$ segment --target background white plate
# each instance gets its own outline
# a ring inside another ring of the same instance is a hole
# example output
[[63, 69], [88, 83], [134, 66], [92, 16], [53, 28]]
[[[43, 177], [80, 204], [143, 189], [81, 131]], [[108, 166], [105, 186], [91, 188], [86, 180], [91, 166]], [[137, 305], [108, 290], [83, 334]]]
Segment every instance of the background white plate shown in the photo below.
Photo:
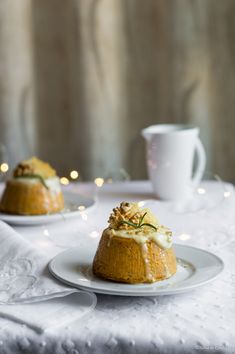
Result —
[[50, 272], [58, 279], [65, 283], [81, 289], [88, 290], [98, 293], [117, 295], [136, 296], [145, 296], [168, 295], [182, 293], [188, 291], [205, 284], [216, 278], [222, 271], [224, 267], [223, 261], [218, 257], [213, 254], [198, 248], [176, 244], [175, 243], [174, 247], [178, 261], [177, 273], [169, 279], [150, 284], [137, 284], [133, 285], [127, 284], [117, 283], [100, 279], [96, 277], [92, 274], [91, 267], [95, 251], [93, 248], [85, 247], [78, 247], [66, 250], [58, 255], [50, 262], [49, 267]]
[[[44, 215], [31, 216], [15, 215], [10, 214], [0, 213], [0, 219], [10, 224], [17, 225], [36, 225], [49, 223], [59, 221], [66, 219], [77, 217], [81, 214], [81, 211], [86, 211], [91, 208], [95, 204], [95, 200], [93, 198], [81, 195], [76, 193], [70, 192], [63, 192], [64, 196], [65, 206], [64, 210], [59, 213], [50, 214]], [[82, 210], [77, 209], [80, 208], [82, 207]]]

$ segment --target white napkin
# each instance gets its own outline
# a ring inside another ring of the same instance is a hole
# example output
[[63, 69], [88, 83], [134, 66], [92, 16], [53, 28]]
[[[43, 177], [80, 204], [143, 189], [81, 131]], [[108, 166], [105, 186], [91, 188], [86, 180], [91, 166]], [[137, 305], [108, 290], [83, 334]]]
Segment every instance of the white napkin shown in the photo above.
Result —
[[85, 292], [77, 292], [67, 296], [58, 298], [54, 298], [46, 301], [34, 303], [7, 305], [0, 305], [0, 317], [13, 321], [17, 323], [24, 324], [39, 333], [56, 328], [62, 325], [65, 326], [77, 320], [87, 314], [95, 308], [96, 304], [96, 297], [94, 294]]
[[[26, 324], [38, 330], [44, 330], [49, 326], [68, 323], [70, 317], [72, 322], [73, 321], [95, 306], [96, 302], [96, 295], [89, 293], [82, 293], [78, 290], [64, 285], [60, 283], [50, 275], [47, 265], [50, 259], [40, 252], [9, 226], [0, 220], [0, 316]], [[67, 298], [55, 300], [54, 298], [63, 297], [75, 293], [77, 293]], [[27, 305], [26, 303], [39, 302], [41, 303]], [[41, 302], [49, 299], [54, 299], [49, 302]], [[68, 309], [66, 309], [66, 301], [68, 305]], [[87, 301], [84, 300], [87, 296]]]

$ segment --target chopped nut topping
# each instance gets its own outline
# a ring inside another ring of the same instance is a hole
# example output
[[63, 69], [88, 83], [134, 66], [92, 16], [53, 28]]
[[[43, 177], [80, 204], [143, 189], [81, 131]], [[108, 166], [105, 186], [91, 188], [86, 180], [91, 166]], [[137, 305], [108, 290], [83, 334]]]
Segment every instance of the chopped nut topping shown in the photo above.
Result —
[[127, 221], [136, 224], [138, 224], [141, 219], [146, 212], [146, 214], [144, 218], [144, 223], [149, 223], [155, 226], [159, 225], [158, 224], [158, 221], [149, 209], [140, 209], [137, 203], [122, 202], [119, 207], [114, 208], [112, 213], [110, 216], [108, 221], [110, 225], [110, 227], [117, 229], [122, 229], [126, 230], [131, 228], [130, 225], [123, 223], [123, 221]]
[[38, 175], [45, 179], [47, 178], [54, 177], [56, 174], [55, 170], [47, 163], [44, 162], [34, 157], [31, 158], [23, 161], [18, 164], [13, 173], [13, 176], [16, 177], [35, 175]]
[[167, 228], [159, 223], [157, 219], [150, 209], [146, 208], [141, 209], [138, 204], [139, 203], [122, 202], [119, 207], [114, 208], [110, 216], [108, 221], [109, 223], [109, 227], [116, 230], [126, 230], [132, 232], [134, 231], [137, 234], [147, 234], [154, 231], [159, 233], [164, 234], [171, 236], [172, 232]]

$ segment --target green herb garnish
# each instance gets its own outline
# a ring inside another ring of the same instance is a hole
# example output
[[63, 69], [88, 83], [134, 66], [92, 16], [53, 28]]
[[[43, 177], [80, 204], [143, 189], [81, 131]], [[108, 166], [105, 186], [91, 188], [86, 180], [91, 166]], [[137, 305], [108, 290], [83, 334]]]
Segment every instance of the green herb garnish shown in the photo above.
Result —
[[49, 189], [45, 182], [45, 181], [42, 176], [41, 176], [37, 174], [31, 174], [29, 175], [16, 176], [13, 178], [34, 178], [39, 179], [39, 180], [46, 189]]
[[130, 226], [131, 226], [136, 229], [140, 228], [144, 226], [147, 226], [152, 228], [157, 231], [157, 228], [153, 225], [149, 223], [143, 223], [144, 217], [146, 216], [147, 212], [145, 212], [141, 217], [138, 223], [134, 223], [129, 221], [125, 221], [125, 220], [120, 222], [119, 225], [126, 224]]

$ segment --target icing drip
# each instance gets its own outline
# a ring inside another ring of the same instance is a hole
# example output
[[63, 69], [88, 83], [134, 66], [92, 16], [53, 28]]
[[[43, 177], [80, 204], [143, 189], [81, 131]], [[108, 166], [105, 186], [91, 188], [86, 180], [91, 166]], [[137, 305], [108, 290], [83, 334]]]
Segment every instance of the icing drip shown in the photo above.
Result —
[[109, 239], [107, 245], [109, 248], [110, 246], [110, 245], [112, 241], [112, 239], [114, 235], [113, 233], [109, 233]]
[[154, 278], [152, 274], [152, 271], [149, 264], [148, 255], [148, 248], [147, 243], [143, 243], [141, 247], [142, 255], [145, 265], [145, 273], [147, 280], [151, 281], [150, 282], [154, 281]]
[[165, 272], [165, 277], [168, 278], [172, 275], [171, 274], [169, 270], [168, 264], [166, 260], [166, 254], [163, 252], [161, 252], [161, 256], [163, 261]]

